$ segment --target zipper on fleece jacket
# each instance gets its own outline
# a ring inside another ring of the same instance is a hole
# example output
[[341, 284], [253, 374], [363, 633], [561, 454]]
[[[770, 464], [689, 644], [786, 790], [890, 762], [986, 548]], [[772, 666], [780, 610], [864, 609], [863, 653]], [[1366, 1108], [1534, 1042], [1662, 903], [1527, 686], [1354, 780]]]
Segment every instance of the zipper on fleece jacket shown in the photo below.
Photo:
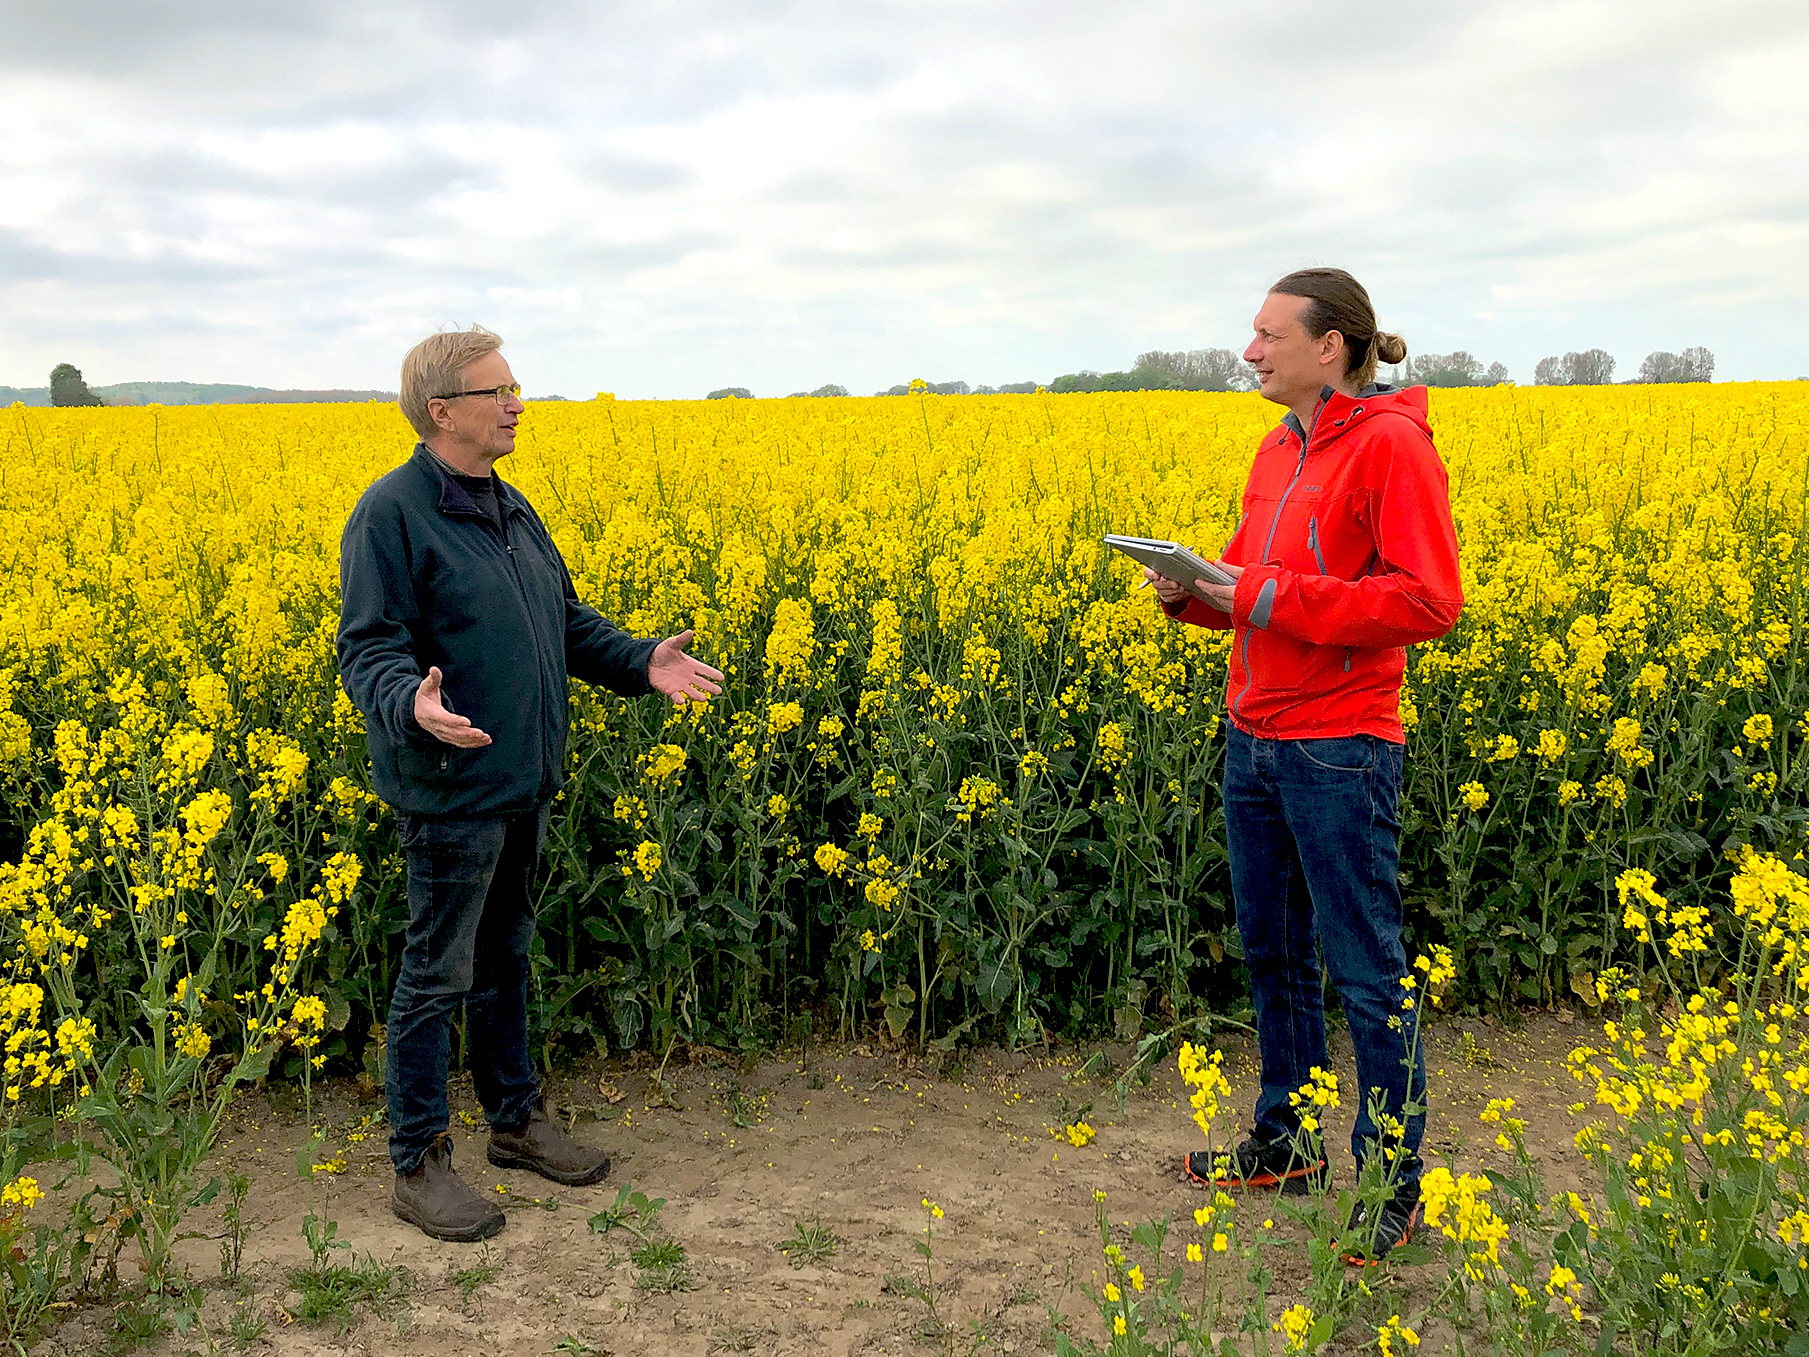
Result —
[[[510, 510], [498, 495], [498, 502], [500, 522], [479, 510], [441, 509], [448, 517], [477, 519], [487, 533], [494, 533], [502, 542], [536, 654], [540, 653], [538, 628], [517, 557], [517, 547], [510, 541], [506, 526]], [[541, 746], [542, 788], [558, 776], [542, 720], [542, 741]], [[548, 698], [544, 673], [537, 672], [537, 685], [543, 710], [552, 710]], [[449, 751], [443, 751], [441, 758], [441, 772], [447, 772], [449, 764]]]

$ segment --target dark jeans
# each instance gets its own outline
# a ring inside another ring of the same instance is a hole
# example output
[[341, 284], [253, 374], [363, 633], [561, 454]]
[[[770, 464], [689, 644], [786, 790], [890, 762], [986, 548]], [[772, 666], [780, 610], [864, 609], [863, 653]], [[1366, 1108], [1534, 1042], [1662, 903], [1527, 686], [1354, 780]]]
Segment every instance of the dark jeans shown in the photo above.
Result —
[[388, 1017], [386, 1088], [391, 1129], [389, 1151], [399, 1174], [413, 1173], [432, 1141], [450, 1124], [447, 1091], [451, 1019], [462, 1002], [466, 1013], [466, 1046], [477, 1095], [492, 1128], [514, 1129], [525, 1123], [540, 1091], [528, 1046], [527, 1009], [529, 951], [536, 930], [530, 888], [546, 833], [549, 807], [504, 817], [453, 819], [398, 814], [398, 827], [407, 862], [409, 915], [404, 954]]
[[[1406, 962], [1401, 933], [1398, 805], [1403, 772], [1403, 747], [1371, 736], [1308, 740], [1265, 740], [1230, 727], [1222, 786], [1236, 914], [1252, 985], [1262, 1071], [1255, 1118], [1258, 1137], [1285, 1141], [1300, 1129], [1288, 1096], [1310, 1081], [1312, 1067], [1328, 1068], [1320, 959], [1339, 994], [1354, 1047], [1359, 1088], [1340, 1090], [1341, 1105], [1356, 1108], [1351, 1147], [1360, 1169], [1379, 1135], [1369, 1104], [1375, 1095], [1382, 1112], [1404, 1123], [1399, 1183], [1417, 1181], [1424, 1125], [1425, 1073], [1417, 1036], [1421, 991], [1413, 990], [1415, 1008], [1404, 1010]], [[1409, 1101], [1421, 1109], [1408, 1117], [1403, 1110]]]

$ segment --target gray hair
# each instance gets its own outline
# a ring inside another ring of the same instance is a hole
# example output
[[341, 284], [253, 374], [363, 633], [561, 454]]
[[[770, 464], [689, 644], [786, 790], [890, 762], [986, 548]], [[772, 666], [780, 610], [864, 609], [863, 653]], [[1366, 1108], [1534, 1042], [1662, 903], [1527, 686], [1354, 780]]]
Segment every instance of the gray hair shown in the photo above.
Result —
[[424, 442], [439, 432], [428, 411], [428, 400], [459, 388], [463, 369], [483, 355], [500, 349], [504, 340], [494, 332], [477, 324], [466, 330], [444, 331], [430, 335], [412, 348], [404, 358], [401, 370], [399, 401], [401, 411]]

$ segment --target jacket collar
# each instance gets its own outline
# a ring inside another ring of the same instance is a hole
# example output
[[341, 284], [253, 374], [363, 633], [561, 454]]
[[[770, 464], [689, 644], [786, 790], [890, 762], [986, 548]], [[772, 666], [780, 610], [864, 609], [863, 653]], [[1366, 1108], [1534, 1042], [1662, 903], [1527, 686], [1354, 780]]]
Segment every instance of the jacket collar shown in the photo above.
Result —
[[1283, 418], [1283, 427], [1297, 438], [1304, 449], [1316, 439], [1321, 444], [1330, 442], [1354, 424], [1378, 409], [1395, 409], [1409, 414], [1424, 425], [1426, 401], [1424, 388], [1400, 389], [1386, 383], [1372, 383], [1362, 388], [1353, 398], [1328, 385], [1324, 386], [1310, 423], [1304, 426], [1292, 410]]
[[[487, 517], [474, 500], [439, 458], [423, 442], [416, 445], [412, 459], [437, 480], [440, 488], [438, 507], [441, 513]], [[492, 479], [498, 493], [499, 504], [510, 515], [525, 513], [527, 509], [525, 498], [493, 472]]]

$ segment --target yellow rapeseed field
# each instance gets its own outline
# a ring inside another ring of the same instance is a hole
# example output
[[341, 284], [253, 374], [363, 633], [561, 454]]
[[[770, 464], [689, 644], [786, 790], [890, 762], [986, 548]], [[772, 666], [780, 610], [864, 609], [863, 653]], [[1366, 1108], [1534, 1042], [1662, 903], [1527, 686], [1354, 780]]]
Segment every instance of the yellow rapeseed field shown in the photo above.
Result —
[[[504, 473], [540, 507], [588, 600], [643, 634], [697, 626], [701, 650], [732, 675], [725, 700], [685, 715], [579, 690], [572, 768], [543, 901], [542, 1023], [630, 1045], [653, 1033], [747, 1035], [806, 1005], [928, 1036], [989, 1025], [1008, 1037], [1088, 1023], [1113, 1003], [1227, 995], [1229, 921], [1214, 798], [1225, 635], [1171, 625], [1097, 537], [1107, 530], [1176, 537], [1209, 551], [1229, 536], [1249, 458], [1276, 411], [1253, 395], [1134, 395], [532, 403]], [[393, 829], [368, 795], [359, 719], [337, 687], [333, 658], [339, 530], [360, 491], [413, 444], [396, 410], [378, 405], [7, 411], [0, 497], [6, 597], [0, 616], [0, 748], [11, 837], [0, 883], [21, 980], [67, 933], [97, 1032], [119, 1031], [144, 968], [119, 915], [151, 905], [183, 975], [211, 960], [221, 989], [259, 994], [264, 943], [306, 901], [319, 933], [306, 989], [325, 1000], [326, 1054], [357, 1056], [383, 1007], [401, 898]], [[1637, 867], [1684, 899], [1726, 875], [1729, 843], [1794, 854], [1802, 840], [1803, 588], [1809, 385], [1438, 391], [1431, 418], [1450, 472], [1470, 603], [1454, 633], [1414, 654], [1403, 711], [1412, 733], [1405, 853], [1414, 928], [1450, 942], [1471, 996], [1593, 994], [1593, 973], [1624, 950], [1613, 882]], [[202, 1010], [197, 1031], [237, 1044], [235, 1033]]]

